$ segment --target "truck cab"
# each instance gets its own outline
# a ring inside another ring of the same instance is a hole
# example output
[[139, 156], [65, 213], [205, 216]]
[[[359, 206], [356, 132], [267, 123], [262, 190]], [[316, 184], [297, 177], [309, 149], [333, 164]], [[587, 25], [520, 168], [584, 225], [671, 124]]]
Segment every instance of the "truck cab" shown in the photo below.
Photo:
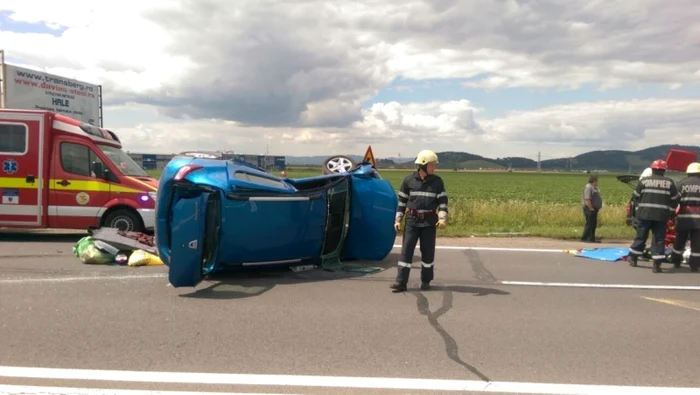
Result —
[[128, 231], [144, 232], [155, 227], [155, 203], [158, 181], [151, 177], [122, 150], [121, 142], [114, 132], [48, 111], [18, 110], [0, 109], [0, 193], [2, 200], [0, 207], [0, 227], [19, 228], [44, 228], [87, 229], [93, 227], [110, 227]]

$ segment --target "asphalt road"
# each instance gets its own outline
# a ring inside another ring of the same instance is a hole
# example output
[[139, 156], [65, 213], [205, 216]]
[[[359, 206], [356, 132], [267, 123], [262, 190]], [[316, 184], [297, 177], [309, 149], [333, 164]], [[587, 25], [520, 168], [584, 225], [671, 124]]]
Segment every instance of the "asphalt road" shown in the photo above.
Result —
[[[82, 393], [98, 394], [95, 388], [142, 390], [268, 393], [436, 393], [438, 389], [470, 391], [486, 388], [489, 393], [623, 393], [624, 388], [594, 388], [589, 385], [695, 387], [687, 393], [700, 393], [700, 274], [664, 265], [665, 273], [653, 274], [648, 263], [634, 269], [621, 262], [605, 262], [579, 258], [563, 252], [439, 249], [436, 255], [436, 278], [433, 291], [418, 291], [419, 269], [413, 269], [408, 293], [393, 294], [388, 287], [394, 276], [398, 248], [381, 265], [383, 271], [369, 275], [317, 271], [249, 274], [206, 281], [194, 289], [174, 289], [167, 284], [167, 267], [128, 267], [84, 265], [70, 253], [77, 235], [30, 236], [1, 234], [0, 245], [0, 392], [39, 393], [26, 386], [42, 386], [44, 393], [73, 393], [65, 387], [84, 389]], [[648, 393], [676, 394], [671, 388], [656, 389]], [[657, 286], [676, 286], [671, 291]], [[91, 373], [76, 369], [97, 369]]]

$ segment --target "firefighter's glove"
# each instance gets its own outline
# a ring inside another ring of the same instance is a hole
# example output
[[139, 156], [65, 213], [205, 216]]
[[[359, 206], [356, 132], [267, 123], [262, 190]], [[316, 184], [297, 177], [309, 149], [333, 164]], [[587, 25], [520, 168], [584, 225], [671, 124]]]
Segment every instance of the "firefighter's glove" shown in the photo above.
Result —
[[394, 230], [395, 228], [396, 232], [399, 232], [400, 231], [401, 227], [400, 221], [395, 221], [394, 226]]
[[444, 219], [439, 219], [437, 223], [437, 227], [442, 229], [446, 227], [446, 220]]

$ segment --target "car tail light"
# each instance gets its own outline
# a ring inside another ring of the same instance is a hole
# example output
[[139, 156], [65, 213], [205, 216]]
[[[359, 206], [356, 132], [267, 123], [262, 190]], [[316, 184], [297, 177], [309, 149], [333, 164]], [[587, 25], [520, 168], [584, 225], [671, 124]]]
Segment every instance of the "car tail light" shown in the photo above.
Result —
[[197, 170], [203, 167], [204, 166], [198, 165], [185, 165], [179, 169], [173, 178], [174, 181], [180, 181], [186, 177], [186, 176], [192, 172]]

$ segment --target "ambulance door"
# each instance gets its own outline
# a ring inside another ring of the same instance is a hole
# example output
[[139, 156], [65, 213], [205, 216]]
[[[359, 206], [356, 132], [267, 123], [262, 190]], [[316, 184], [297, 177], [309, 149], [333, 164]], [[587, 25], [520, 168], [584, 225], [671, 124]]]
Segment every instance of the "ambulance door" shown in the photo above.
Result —
[[0, 226], [13, 227], [42, 227], [43, 162], [44, 120], [43, 114], [0, 113]]
[[99, 226], [100, 219], [105, 210], [104, 206], [109, 202], [109, 185], [102, 179], [95, 176], [92, 171], [92, 163], [96, 162], [104, 164], [91, 145], [80, 139], [75, 139], [65, 136], [56, 139], [54, 145], [54, 163], [51, 168], [50, 197], [50, 213], [54, 227], [81, 229], [86, 229], [90, 226]]

